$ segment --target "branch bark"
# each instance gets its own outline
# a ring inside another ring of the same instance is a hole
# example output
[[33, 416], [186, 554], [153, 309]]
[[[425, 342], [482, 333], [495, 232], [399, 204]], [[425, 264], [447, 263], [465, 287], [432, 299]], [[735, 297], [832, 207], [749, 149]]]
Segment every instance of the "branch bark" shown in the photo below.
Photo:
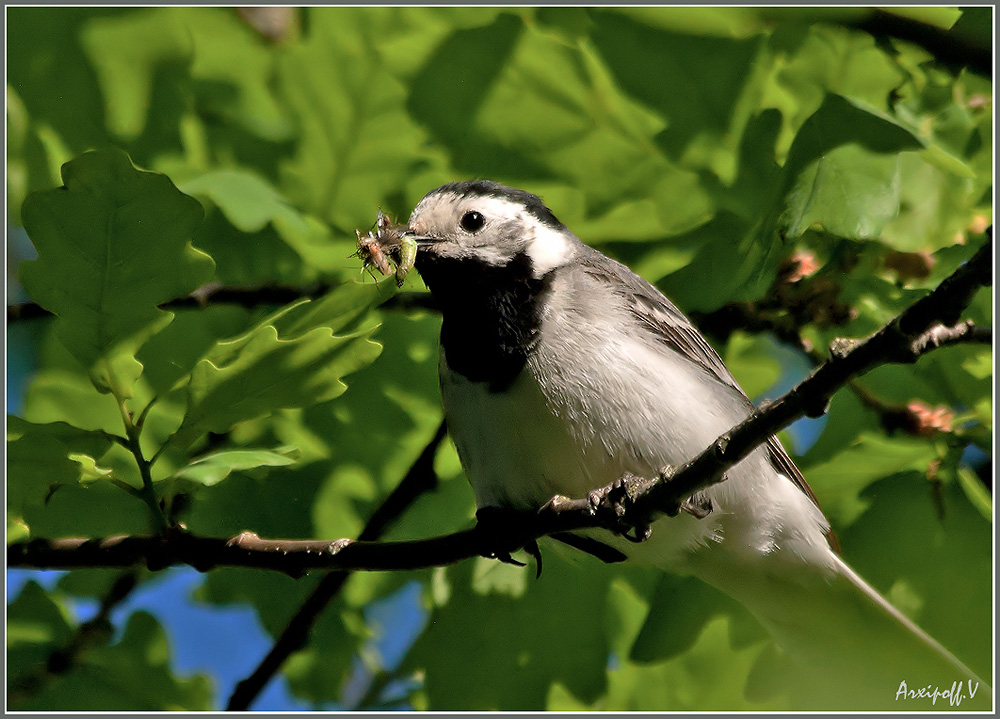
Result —
[[992, 283], [992, 237], [976, 254], [937, 287], [867, 339], [834, 342], [831, 359], [816, 369], [812, 375], [776, 401], [758, 410], [686, 464], [653, 479], [626, 478], [580, 499], [554, 498], [500, 547], [494, 526], [489, 532], [481, 525], [453, 534], [413, 541], [378, 542], [363, 534], [358, 540], [267, 540], [247, 532], [230, 539], [200, 537], [176, 531], [162, 537], [119, 536], [100, 539], [37, 539], [8, 546], [8, 566], [47, 568], [130, 566], [144, 563], [153, 570], [176, 564], [188, 564], [203, 572], [221, 566], [266, 568], [297, 575], [313, 569], [372, 571], [415, 569], [449, 564], [475, 556], [501, 556], [541, 536], [587, 528], [603, 528], [618, 532], [645, 525], [656, 513], [676, 514], [687, 497], [723, 479], [725, 470], [749, 454], [756, 446], [803, 415], [818, 416], [824, 412], [832, 395], [857, 375], [886, 363], [911, 363], [936, 348], [975, 335], [974, 325], [957, 320], [978, 289]]
[[[202, 309], [211, 305], [235, 305], [249, 309], [253, 309], [264, 305], [283, 305], [304, 298], [318, 298], [334, 289], [334, 285], [320, 283], [303, 287], [279, 285], [265, 285], [257, 287], [230, 286], [215, 282], [204, 285], [189, 295], [169, 301], [159, 305], [160, 309], [172, 310], [187, 309]], [[36, 303], [30, 301], [7, 306], [7, 320], [9, 324], [21, 321], [53, 317], [53, 314]]]

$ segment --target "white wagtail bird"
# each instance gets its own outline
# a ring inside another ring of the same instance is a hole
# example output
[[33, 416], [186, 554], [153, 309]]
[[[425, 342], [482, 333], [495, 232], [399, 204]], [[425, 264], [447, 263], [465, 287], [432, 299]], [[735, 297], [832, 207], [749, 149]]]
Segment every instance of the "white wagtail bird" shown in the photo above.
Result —
[[[440, 381], [447, 424], [480, 508], [537, 509], [556, 494], [578, 498], [627, 474], [646, 478], [691, 459], [751, 412], [753, 405], [716, 352], [680, 310], [646, 280], [578, 239], [536, 195], [487, 180], [447, 184], [428, 193], [414, 209], [403, 235], [417, 239], [416, 267], [442, 311]], [[590, 534], [636, 560], [697, 577], [743, 603], [771, 633], [790, 658], [813, 673], [835, 707], [894, 706], [901, 680], [911, 687], [951, 687], [954, 681], [979, 682], [971, 671], [864, 582], [830, 547], [829, 525], [804, 477], [775, 437], [729, 470], [726, 480], [701, 492], [695, 504], [704, 510], [656, 520], [649, 540], [635, 545], [604, 531]]]

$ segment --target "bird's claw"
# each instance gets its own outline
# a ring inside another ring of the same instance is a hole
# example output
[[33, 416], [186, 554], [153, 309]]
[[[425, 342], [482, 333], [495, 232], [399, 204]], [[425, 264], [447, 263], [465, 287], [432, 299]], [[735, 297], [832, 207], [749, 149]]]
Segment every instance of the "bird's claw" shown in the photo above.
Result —
[[528, 565], [513, 558], [510, 553], [522, 549], [536, 561], [536, 577], [540, 576], [542, 567], [541, 554], [536, 540], [531, 532], [531, 518], [535, 515], [514, 510], [494, 507], [483, 507], [476, 512], [477, 528], [483, 535], [483, 556], [496, 559], [504, 563], [523, 567]]
[[611, 531], [633, 543], [642, 543], [650, 537], [652, 531], [648, 521], [636, 521], [636, 517], [628, 518], [635, 513], [636, 499], [641, 496], [653, 481], [627, 473], [608, 486], [594, 490], [588, 494], [588, 500], [593, 511], [610, 510], [613, 516]]
[[697, 493], [685, 499], [679, 505], [679, 510], [685, 512], [698, 519], [703, 519], [713, 512], [714, 508], [711, 499], [701, 493]]

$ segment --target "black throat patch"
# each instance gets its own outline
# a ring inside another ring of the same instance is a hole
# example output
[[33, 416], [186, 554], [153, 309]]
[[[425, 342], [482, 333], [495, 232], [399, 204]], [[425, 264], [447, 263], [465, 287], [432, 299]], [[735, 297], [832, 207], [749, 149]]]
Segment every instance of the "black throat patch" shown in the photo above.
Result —
[[543, 301], [552, 280], [552, 271], [537, 280], [533, 275], [530, 261], [526, 254], [520, 253], [504, 266], [494, 266], [418, 252], [416, 266], [441, 308], [443, 316], [441, 343], [449, 367], [471, 381], [487, 383], [490, 392], [505, 391], [520, 373], [538, 341]]

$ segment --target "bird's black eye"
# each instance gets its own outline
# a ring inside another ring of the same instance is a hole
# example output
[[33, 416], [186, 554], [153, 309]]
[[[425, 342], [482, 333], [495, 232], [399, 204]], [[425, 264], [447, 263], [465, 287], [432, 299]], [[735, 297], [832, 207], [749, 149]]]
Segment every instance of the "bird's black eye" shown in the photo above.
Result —
[[485, 224], [485, 219], [483, 215], [476, 211], [468, 211], [462, 217], [460, 223], [463, 229], [471, 233], [478, 232]]

